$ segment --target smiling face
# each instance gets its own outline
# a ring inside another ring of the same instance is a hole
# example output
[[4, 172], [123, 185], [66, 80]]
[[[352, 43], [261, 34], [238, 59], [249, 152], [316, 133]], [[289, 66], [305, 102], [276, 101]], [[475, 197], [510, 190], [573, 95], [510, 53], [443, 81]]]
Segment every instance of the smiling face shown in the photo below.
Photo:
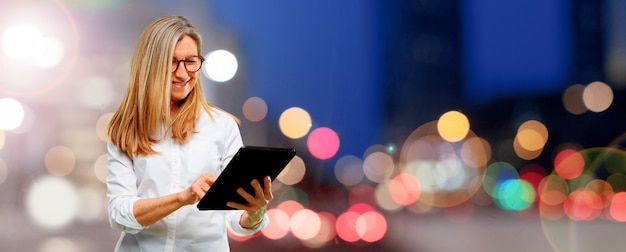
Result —
[[197, 78], [199, 75], [199, 71], [195, 72], [187, 71], [183, 61], [195, 56], [199, 56], [198, 53], [197, 44], [195, 40], [189, 36], [185, 35], [182, 39], [177, 42], [172, 60], [172, 64], [179, 64], [178, 68], [172, 73], [171, 88], [171, 102], [178, 102], [186, 98], [197, 83]]

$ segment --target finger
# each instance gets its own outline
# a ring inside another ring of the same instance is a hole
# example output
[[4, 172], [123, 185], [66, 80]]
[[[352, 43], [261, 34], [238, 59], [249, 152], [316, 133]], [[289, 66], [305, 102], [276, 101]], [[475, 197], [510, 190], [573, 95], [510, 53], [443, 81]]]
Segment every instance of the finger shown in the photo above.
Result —
[[264, 192], [266, 200], [270, 201], [273, 199], [273, 195], [271, 189], [271, 178], [268, 176], [266, 176], [265, 179], [264, 188]]
[[259, 198], [261, 196], [265, 196], [264, 191], [260, 184], [258, 180], [255, 179], [251, 181], [251, 184], [255, 192], [255, 198]]
[[227, 202], [227, 204], [225, 204], [229, 207], [241, 210], [250, 211], [250, 207], [247, 207], [249, 206], [234, 202]]
[[208, 174], [203, 174], [202, 177], [205, 183], [206, 182], [210, 187], [214, 183], [218, 176], [216, 174], [206, 173]]
[[205, 189], [204, 191], [200, 186], [192, 186], [191, 189], [192, 194], [193, 194], [199, 197], [200, 198], [204, 197], [204, 196], [206, 193]]
[[238, 188], [237, 191], [237, 193], [245, 199], [249, 204], [255, 203], [256, 199], [255, 197], [248, 193], [245, 189], [241, 188]]

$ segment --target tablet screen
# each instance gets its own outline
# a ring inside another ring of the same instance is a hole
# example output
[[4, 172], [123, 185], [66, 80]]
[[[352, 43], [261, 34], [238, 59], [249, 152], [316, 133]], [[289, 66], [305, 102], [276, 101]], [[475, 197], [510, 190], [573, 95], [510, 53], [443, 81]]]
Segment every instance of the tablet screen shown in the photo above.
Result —
[[245, 146], [240, 148], [207, 192], [205, 196], [198, 202], [197, 206], [199, 210], [233, 210], [225, 204], [230, 201], [245, 204], [246, 200], [235, 191], [239, 188], [243, 188], [252, 195], [254, 195], [254, 191], [250, 183], [253, 179], [257, 179], [262, 185], [264, 177], [269, 175], [273, 181], [287, 165], [296, 154], [295, 150], [290, 148], [262, 147], [254, 146]]

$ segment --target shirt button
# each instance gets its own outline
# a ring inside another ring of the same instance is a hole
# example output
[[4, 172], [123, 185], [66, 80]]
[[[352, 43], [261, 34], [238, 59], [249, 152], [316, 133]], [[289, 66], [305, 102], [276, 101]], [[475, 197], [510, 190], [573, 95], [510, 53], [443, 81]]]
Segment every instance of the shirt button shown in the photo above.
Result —
[[173, 235], [169, 234], [171, 235], [168, 235], [168, 239], [171, 240], [173, 239]]

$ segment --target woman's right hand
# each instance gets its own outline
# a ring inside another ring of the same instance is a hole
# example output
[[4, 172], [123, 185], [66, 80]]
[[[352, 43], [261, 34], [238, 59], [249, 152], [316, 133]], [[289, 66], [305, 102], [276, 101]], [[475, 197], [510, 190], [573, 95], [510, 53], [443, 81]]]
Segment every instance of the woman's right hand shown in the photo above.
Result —
[[218, 175], [209, 173], [206, 173], [197, 178], [192, 184], [192, 185], [182, 192], [183, 201], [187, 204], [193, 204], [198, 202], [202, 198], [217, 179]]

